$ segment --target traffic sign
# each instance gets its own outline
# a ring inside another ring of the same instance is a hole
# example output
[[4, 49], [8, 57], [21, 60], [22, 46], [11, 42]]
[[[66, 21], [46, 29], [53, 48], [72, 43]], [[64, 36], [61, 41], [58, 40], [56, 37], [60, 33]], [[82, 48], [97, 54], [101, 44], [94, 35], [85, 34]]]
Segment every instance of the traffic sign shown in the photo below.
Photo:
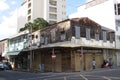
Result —
[[56, 58], [56, 55], [54, 54], [52, 54], [52, 58]]

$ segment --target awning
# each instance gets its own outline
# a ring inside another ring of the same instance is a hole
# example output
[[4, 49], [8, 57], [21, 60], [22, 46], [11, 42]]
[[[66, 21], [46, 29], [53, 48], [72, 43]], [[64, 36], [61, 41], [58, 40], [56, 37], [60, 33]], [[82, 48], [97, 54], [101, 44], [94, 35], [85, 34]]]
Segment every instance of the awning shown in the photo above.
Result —
[[8, 52], [4, 55], [6, 56], [17, 55], [22, 51], [15, 51], [13, 52]]

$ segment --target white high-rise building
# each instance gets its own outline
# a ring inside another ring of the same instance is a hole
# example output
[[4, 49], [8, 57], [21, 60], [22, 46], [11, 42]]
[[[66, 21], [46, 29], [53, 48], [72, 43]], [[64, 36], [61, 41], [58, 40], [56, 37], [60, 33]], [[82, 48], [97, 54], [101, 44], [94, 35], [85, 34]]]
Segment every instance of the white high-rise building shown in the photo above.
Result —
[[69, 18], [82, 17], [87, 17], [93, 20], [101, 25], [105, 27], [107, 27], [111, 29], [115, 30], [116, 34], [116, 49], [117, 49], [116, 51], [117, 55], [116, 57], [117, 61], [117, 65], [120, 66], [120, 50], [119, 52], [120, 48], [120, 0], [86, 0], [87, 2], [85, 4], [81, 5], [77, 8], [77, 12], [73, 13], [74, 14], [69, 15]]
[[18, 26], [17, 30], [19, 31], [19, 29], [25, 26], [25, 23], [29, 22], [33, 22], [33, 20], [39, 17], [39, 18], [43, 18], [48, 22], [51, 24], [54, 23], [64, 20], [67, 18], [66, 15], [66, 0], [24, 0], [22, 4], [21, 5], [21, 6], [18, 10], [18, 23], [17, 27]]

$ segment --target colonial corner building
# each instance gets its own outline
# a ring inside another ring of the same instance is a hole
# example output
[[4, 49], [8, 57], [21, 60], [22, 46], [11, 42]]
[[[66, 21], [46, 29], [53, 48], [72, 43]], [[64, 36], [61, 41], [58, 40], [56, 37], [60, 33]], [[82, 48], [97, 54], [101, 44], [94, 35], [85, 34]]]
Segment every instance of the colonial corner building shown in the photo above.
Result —
[[8, 50], [5, 56], [4, 57], [8, 56], [7, 57], [12, 64], [14, 64], [14, 69], [36, 70], [48, 72], [55, 72], [74, 71], [78, 71], [89, 70], [92, 68], [91, 63], [91, 62], [94, 58], [96, 62], [97, 63], [96, 68], [101, 68], [101, 64], [102, 65], [104, 60], [112, 60], [114, 67], [116, 64], [116, 58], [115, 39], [115, 34], [114, 30], [104, 27], [92, 20], [86, 17], [81, 17], [83, 18], [77, 18], [67, 19], [63, 21], [53, 24], [41, 30], [36, 31], [30, 34], [28, 33], [30, 32], [26, 31], [19, 33], [16, 35], [8, 39], [8, 43], [7, 50]]

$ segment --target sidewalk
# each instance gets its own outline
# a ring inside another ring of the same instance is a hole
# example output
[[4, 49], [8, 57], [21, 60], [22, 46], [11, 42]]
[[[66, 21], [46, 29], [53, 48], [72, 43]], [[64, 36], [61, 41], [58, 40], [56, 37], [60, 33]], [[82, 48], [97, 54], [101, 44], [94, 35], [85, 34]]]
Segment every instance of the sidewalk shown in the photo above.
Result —
[[82, 73], [80, 74], [84, 73], [83, 74], [85, 73], [98, 72], [102, 71], [101, 72], [103, 71], [107, 71], [116, 69], [120, 69], [120, 67], [116, 67], [118, 68], [99, 68], [92, 70], [83, 71], [77, 72], [70, 72], [72, 71], [68, 72], [41, 72], [36, 70], [32, 71], [30, 71], [22, 69], [15, 69], [12, 71], [17, 71], [26, 72], [39, 73], [43, 74], [47, 74], [54, 73], [52, 74], [56, 73], [54, 74], [59, 73], [67, 73], [67, 74], [71, 73], [69, 74], [74, 73]]

